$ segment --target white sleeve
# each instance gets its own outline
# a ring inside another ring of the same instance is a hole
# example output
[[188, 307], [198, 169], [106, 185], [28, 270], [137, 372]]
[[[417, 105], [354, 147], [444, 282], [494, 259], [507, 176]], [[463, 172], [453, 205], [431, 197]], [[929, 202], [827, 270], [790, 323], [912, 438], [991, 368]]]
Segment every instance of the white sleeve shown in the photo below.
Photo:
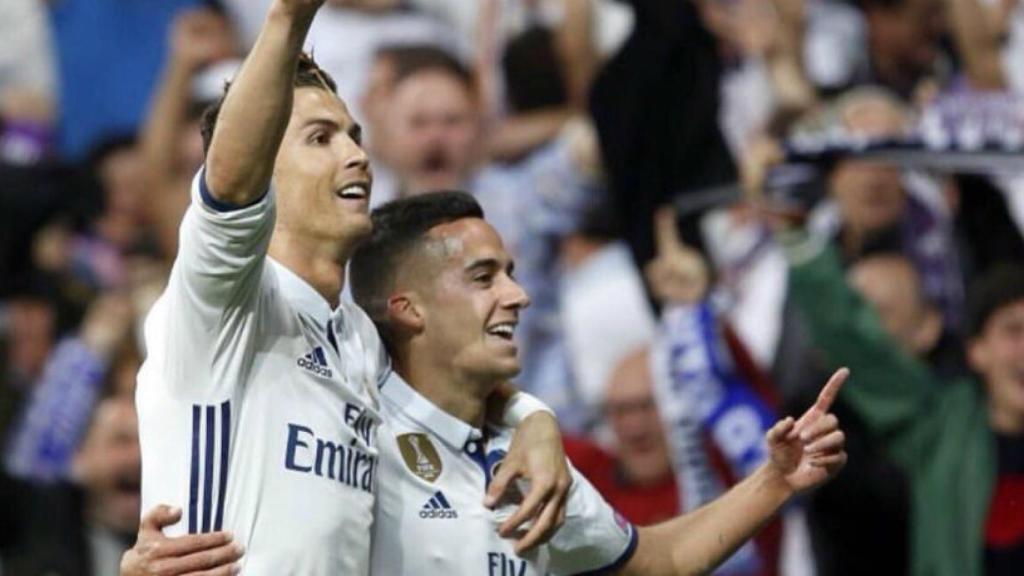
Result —
[[259, 298], [264, 278], [264, 267], [275, 216], [274, 194], [269, 191], [253, 204], [239, 208], [220, 203], [206, 189], [202, 169], [192, 182], [192, 202], [185, 214], [179, 231], [179, 250], [165, 292], [148, 319], [146, 331], [147, 349], [170, 393], [223, 397], [244, 378], [255, 352], [252, 343], [261, 324]]
[[550, 557], [549, 572], [557, 576], [575, 574], [610, 573], [625, 565], [635, 552], [638, 538], [636, 528], [612, 508], [580, 473], [570, 466], [573, 478], [573, 485], [570, 491], [565, 522], [548, 544]]

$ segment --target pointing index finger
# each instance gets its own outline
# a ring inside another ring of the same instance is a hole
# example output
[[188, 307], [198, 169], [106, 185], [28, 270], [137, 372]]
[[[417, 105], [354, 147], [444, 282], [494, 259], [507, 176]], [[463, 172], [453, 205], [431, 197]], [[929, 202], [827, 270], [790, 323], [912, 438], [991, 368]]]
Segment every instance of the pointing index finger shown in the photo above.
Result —
[[842, 367], [833, 374], [820, 393], [814, 407], [826, 414], [830, 409], [836, 398], [842, 386], [850, 374], [849, 368]]
[[796, 423], [788, 436], [792, 438], [798, 435], [803, 429], [807, 425], [828, 413], [840, 390], [850, 373], [849, 368], [843, 367], [836, 371], [824, 386], [813, 406], [806, 411], [799, 419]]

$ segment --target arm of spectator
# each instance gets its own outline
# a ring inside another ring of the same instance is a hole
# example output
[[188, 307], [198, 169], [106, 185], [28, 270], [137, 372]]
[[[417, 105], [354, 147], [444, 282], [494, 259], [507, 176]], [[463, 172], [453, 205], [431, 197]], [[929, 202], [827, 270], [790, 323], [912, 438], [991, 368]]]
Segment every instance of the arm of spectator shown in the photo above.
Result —
[[487, 156], [500, 161], [516, 160], [557, 136], [572, 113], [565, 107], [520, 114], [506, 119], [489, 131], [487, 137]]
[[293, 81], [304, 40], [314, 17], [325, 0], [276, 0], [271, 6], [262, 29], [222, 105], [207, 156], [205, 179], [210, 194], [218, 201], [231, 206], [247, 206], [267, 192], [278, 149], [290, 117], [294, 94]]
[[489, 401], [489, 414], [501, 414], [501, 424], [516, 429], [509, 451], [489, 486], [484, 504], [489, 507], [497, 506], [500, 498], [521, 479], [529, 482], [529, 489], [515, 513], [498, 527], [502, 537], [512, 537], [528, 522], [534, 522], [516, 542], [516, 552], [522, 553], [548, 541], [564, 522], [569, 491], [573, 483], [557, 421], [549, 408], [532, 396], [515, 390], [513, 386], [506, 383], [498, 388]]
[[182, 509], [161, 505], [147, 512], [142, 518], [136, 544], [122, 556], [119, 576], [227, 576], [240, 573], [238, 562], [244, 551], [242, 545], [232, 542], [232, 534], [225, 532], [214, 532], [169, 538], [162, 533], [162, 528], [177, 523], [182, 515]]
[[133, 317], [130, 303], [122, 296], [104, 296], [92, 304], [78, 336], [64, 340], [50, 356], [40, 381], [35, 384], [19, 425], [12, 432], [13, 439], [6, 455], [6, 465], [9, 472], [17, 477], [48, 482], [67, 478], [71, 472], [71, 464], [76, 450], [87, 432], [90, 418], [100, 394], [111, 358], [129, 334]]
[[947, 8], [952, 32], [959, 54], [963, 59], [966, 74], [975, 88], [981, 90], [1004, 90], [1006, 85], [1001, 58], [1001, 52], [1008, 30], [1011, 15], [1018, 0], [998, 0], [994, 6], [980, 0], [947, 0]]
[[184, 205], [171, 196], [172, 187], [187, 179], [188, 175], [179, 174], [178, 142], [186, 126], [187, 109], [191, 100], [191, 90], [194, 74], [205, 65], [233, 54], [233, 48], [224, 18], [210, 9], [195, 9], [183, 13], [175, 20], [170, 39], [171, 51], [146, 119], [142, 134], [141, 149], [147, 173], [147, 187], [150, 196], [145, 203], [149, 219], [157, 229], [157, 236], [164, 248], [165, 254], [173, 255], [177, 248], [177, 233], [183, 214]]
[[187, 11], [178, 16], [174, 23], [170, 40], [171, 51], [144, 126], [142, 136], [142, 151], [147, 168], [150, 184], [160, 189], [176, 181], [177, 148], [175, 144], [185, 127], [187, 108], [191, 98], [191, 87], [194, 74], [202, 67], [219, 59], [230, 55], [233, 51], [227, 36], [226, 23], [220, 15], [208, 8]]
[[706, 264], [700, 253], [683, 242], [678, 232], [675, 209], [671, 206], [663, 206], [656, 211], [654, 221], [656, 256], [645, 267], [645, 276], [653, 296], [664, 305], [695, 305], [705, 298], [709, 285], [709, 272]]
[[932, 380], [926, 366], [902, 351], [885, 332], [875, 311], [849, 287], [835, 252], [799, 232], [781, 235], [791, 266], [789, 281], [791, 297], [801, 310], [809, 328], [815, 347], [824, 353], [829, 363], [847, 365], [858, 374], [858, 381], [846, 390], [844, 397], [876, 434], [885, 435], [910, 431], [914, 422], [919, 420], [934, 392]]
[[768, 461], [721, 497], [694, 512], [655, 526], [640, 529], [638, 550], [620, 573], [629, 575], [708, 574], [758, 531], [793, 495], [820, 485], [836, 474], [846, 463], [845, 439], [836, 419], [829, 410], [849, 372], [844, 369], [836, 372], [823, 389], [816, 403], [796, 421], [791, 416], [780, 421], [765, 434], [771, 457]]
[[593, 2], [589, 0], [563, 0], [564, 16], [561, 24], [557, 31], [557, 44], [562, 57], [566, 84], [568, 90], [570, 106], [576, 111], [585, 110], [590, 86], [595, 70], [598, 58], [595, 49], [592, 32], [593, 26]]

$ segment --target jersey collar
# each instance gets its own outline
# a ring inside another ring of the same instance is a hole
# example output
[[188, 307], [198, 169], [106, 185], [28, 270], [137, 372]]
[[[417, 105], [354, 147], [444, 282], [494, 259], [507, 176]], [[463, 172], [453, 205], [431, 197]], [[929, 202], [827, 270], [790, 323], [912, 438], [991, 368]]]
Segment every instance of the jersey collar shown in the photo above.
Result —
[[287, 300], [300, 312], [310, 317], [322, 328], [326, 326], [328, 320], [334, 317], [342, 315], [343, 306], [340, 302], [337, 310], [332, 311], [327, 301], [308, 283], [284, 265], [267, 256], [267, 261], [273, 265], [277, 273], [280, 289]]
[[382, 397], [400, 412], [443, 441], [456, 451], [461, 451], [471, 441], [479, 441], [484, 437], [481, 431], [446, 412], [421, 395], [406, 382], [396, 372], [392, 372], [380, 389]]

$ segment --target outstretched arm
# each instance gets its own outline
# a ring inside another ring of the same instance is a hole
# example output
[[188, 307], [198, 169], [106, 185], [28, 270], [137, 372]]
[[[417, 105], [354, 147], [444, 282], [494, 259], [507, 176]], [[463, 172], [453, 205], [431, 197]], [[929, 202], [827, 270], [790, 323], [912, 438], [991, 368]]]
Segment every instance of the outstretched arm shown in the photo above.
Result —
[[771, 458], [755, 472], [715, 501], [691, 513], [668, 522], [640, 530], [637, 552], [623, 569], [622, 574], [651, 576], [707, 573], [727, 558], [745, 541], [751, 537], [795, 494], [822, 484], [835, 474], [845, 463], [844, 439], [836, 418], [828, 412], [849, 372], [842, 368], [834, 374], [822, 391], [816, 403], [797, 421], [790, 417], [777, 423], [766, 435]]
[[257, 40], [234, 82], [221, 108], [208, 154], [205, 180], [211, 194], [217, 201], [236, 206], [248, 205], [260, 197], [268, 188], [276, 155], [290, 117], [293, 98], [293, 81], [303, 43], [314, 16], [325, 0], [274, 0]]

